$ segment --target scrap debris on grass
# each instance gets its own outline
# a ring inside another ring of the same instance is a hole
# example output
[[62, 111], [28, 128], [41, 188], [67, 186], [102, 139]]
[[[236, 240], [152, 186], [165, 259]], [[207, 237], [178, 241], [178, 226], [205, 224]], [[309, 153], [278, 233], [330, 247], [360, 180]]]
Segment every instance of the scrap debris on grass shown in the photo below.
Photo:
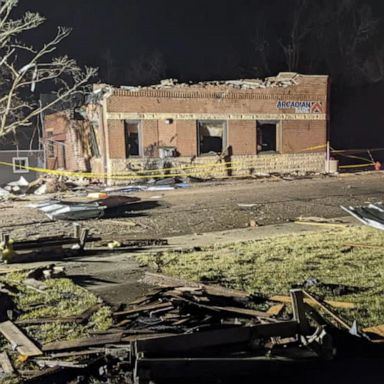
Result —
[[[162, 382], [170, 378], [185, 377], [179, 365], [188, 359], [190, 367], [204, 363], [213, 368], [231, 368], [231, 374], [237, 375], [245, 364], [252, 370], [258, 370], [261, 359], [268, 364], [272, 355], [275, 361], [288, 358], [312, 360], [341, 358], [345, 355], [373, 355], [384, 351], [382, 327], [371, 327], [364, 333], [358, 330], [352, 336], [349, 332], [352, 326], [332, 310], [335, 304], [348, 309], [348, 303], [326, 303], [303, 290], [292, 290], [290, 296], [266, 297], [224, 287], [191, 282], [163, 275], [149, 273], [145, 274], [145, 283], [157, 286], [145, 296], [113, 309], [86, 290], [74, 284], [70, 279], [55, 277], [54, 266], [26, 272], [1, 273], [0, 279], [3, 285], [2, 293], [7, 292], [12, 300], [14, 306], [7, 310], [8, 318], [0, 323], [1, 344], [0, 365], [0, 380], [16, 383], [21, 382], [30, 383], [77, 382], [73, 380], [80, 375], [112, 383], [127, 382], [141, 383]], [[26, 282], [29, 278], [34, 278], [46, 287], [41, 291], [30, 289]], [[202, 372], [197, 368], [191, 374], [199, 376]]]
[[[317, 296], [300, 289], [291, 290], [291, 295], [270, 297], [198, 282], [194, 282], [147, 272], [143, 281], [156, 287], [145, 296], [113, 309], [88, 291], [64, 277], [62, 268], [53, 265], [28, 271], [0, 272], [0, 298], [4, 316], [0, 323], [1, 345], [0, 366], [0, 380], [13, 380], [12, 382], [41, 383], [68, 382], [81, 375], [115, 383], [123, 382], [146, 383], [151, 381], [160, 382], [169, 378], [185, 377], [180, 365], [186, 358], [191, 365], [208, 364], [212, 369], [230, 366], [234, 376], [245, 363], [249, 369], [258, 369], [258, 358], [268, 363], [271, 354], [276, 360], [290, 358], [312, 360], [341, 358], [345, 353], [359, 356], [363, 354], [373, 355], [384, 351], [382, 326], [369, 327], [364, 334], [333, 309], [342, 307], [343, 315], [352, 309], [354, 304], [343, 301], [323, 301]], [[199, 368], [190, 373], [199, 375]], [[354, 329], [354, 336], [349, 332]]]
[[[343, 300], [356, 304], [356, 308], [346, 314], [347, 319], [352, 322], [356, 320], [362, 326], [384, 323], [384, 285], [383, 281], [384, 271], [383, 260], [384, 238], [381, 232], [365, 227], [353, 226], [330, 229], [318, 232], [280, 236], [254, 241], [233, 244], [226, 246], [220, 245], [186, 253], [170, 252], [160, 252], [154, 255], [138, 255], [137, 258], [142, 265], [147, 265], [158, 272], [195, 281], [201, 281], [244, 290], [251, 293], [261, 292], [267, 295], [278, 295], [300, 285], [327, 300]], [[364, 247], [350, 247], [346, 248], [345, 244], [352, 244], [356, 242], [368, 245]], [[370, 248], [368, 244], [374, 244], [375, 248]]]
[[341, 206], [342, 209], [361, 222], [365, 225], [369, 226], [376, 229], [384, 230], [384, 203], [377, 203], [375, 204], [370, 204], [364, 207], [345, 207]]

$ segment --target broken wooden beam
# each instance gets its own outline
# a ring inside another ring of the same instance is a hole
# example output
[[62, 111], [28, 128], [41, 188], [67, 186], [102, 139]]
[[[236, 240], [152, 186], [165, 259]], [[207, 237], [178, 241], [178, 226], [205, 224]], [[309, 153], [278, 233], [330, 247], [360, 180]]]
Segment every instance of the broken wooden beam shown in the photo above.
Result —
[[191, 334], [178, 335], [157, 339], [139, 340], [135, 342], [134, 350], [138, 353], [142, 352], [152, 355], [183, 352], [188, 352], [194, 349], [206, 348], [239, 344], [247, 344], [256, 338], [283, 337], [294, 337], [298, 332], [298, 323], [295, 321], [289, 321], [270, 324], [262, 324], [249, 327], [238, 327], [199, 332]]
[[59, 351], [76, 349], [102, 345], [109, 344], [120, 343], [122, 338], [123, 333], [121, 331], [120, 333], [88, 338], [82, 338], [75, 340], [61, 341], [53, 342], [43, 345], [42, 350], [45, 352], [52, 352]]
[[[353, 309], [355, 308], [355, 304], [348, 302], [344, 302], [328, 300], [323, 301], [329, 305], [335, 308], [344, 309]], [[278, 295], [277, 295], [270, 297], [268, 300], [276, 302], [287, 303], [291, 303], [291, 298], [288, 296]], [[311, 306], [315, 306], [317, 305], [315, 301], [307, 297], [307, 298], [304, 299], [305, 303], [311, 305]]]
[[227, 297], [248, 298], [249, 294], [246, 292], [238, 290], [220, 287], [221, 286], [207, 285], [203, 284], [189, 281], [169, 276], [154, 273], [146, 272], [144, 278], [141, 280], [144, 282], [151, 285], [156, 285], [162, 287], [170, 287], [174, 288], [179, 287], [186, 287], [199, 288], [204, 289], [206, 293], [211, 295]]
[[152, 311], [165, 308], [170, 306], [170, 305], [169, 301], [165, 303], [159, 303], [141, 306], [123, 311], [116, 312], [115, 311], [114, 316], [119, 316], [136, 314], [136, 313]]
[[16, 347], [17, 351], [22, 355], [30, 357], [42, 355], [42, 351], [26, 336], [22, 333], [20, 329], [10, 321], [6, 321], [1, 323], [0, 324], [0, 331], [3, 335], [12, 345]]
[[11, 362], [7, 353], [7, 352], [3, 351], [5, 352], [0, 353], [0, 364], [5, 374], [13, 374], [15, 371], [13, 366]]
[[320, 301], [305, 291], [303, 291], [303, 294], [306, 295], [308, 299], [323, 310], [330, 316], [340, 325], [341, 325], [348, 330], [352, 329], [351, 328], [351, 325], [350, 325], [338, 316], [333, 312], [325, 305]]
[[272, 316], [279, 316], [284, 309], [285, 308], [285, 304], [276, 304], [278, 305], [274, 305], [268, 309], [266, 313], [267, 313]]

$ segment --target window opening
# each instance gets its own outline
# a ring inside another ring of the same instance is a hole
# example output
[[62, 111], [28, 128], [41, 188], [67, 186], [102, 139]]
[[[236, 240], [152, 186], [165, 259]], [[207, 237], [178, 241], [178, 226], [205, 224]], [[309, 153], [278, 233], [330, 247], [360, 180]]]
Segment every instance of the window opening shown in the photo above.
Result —
[[226, 129], [226, 123], [223, 121], [198, 121], [198, 128], [199, 150], [199, 154], [207, 154], [222, 153], [224, 149], [224, 145]]
[[277, 123], [263, 123], [257, 122], [257, 142], [258, 152], [276, 152], [277, 148]]
[[29, 170], [24, 168], [29, 166], [29, 161], [27, 157], [17, 157], [19, 158], [14, 158], [12, 159], [13, 167], [13, 172], [16, 173], [29, 173]]
[[139, 126], [140, 122], [125, 121], [124, 127], [125, 129], [125, 142], [126, 156], [127, 158], [131, 156], [139, 156], [140, 154], [140, 147]]

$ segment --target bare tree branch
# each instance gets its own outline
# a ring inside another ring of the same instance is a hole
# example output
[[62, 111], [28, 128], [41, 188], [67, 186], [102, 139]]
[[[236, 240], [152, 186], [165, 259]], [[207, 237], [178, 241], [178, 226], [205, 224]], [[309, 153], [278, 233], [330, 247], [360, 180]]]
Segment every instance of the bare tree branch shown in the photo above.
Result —
[[[18, 0], [3, 0], [0, 6], [0, 137], [14, 131], [20, 127], [32, 125], [35, 118], [45, 111], [75, 94], [83, 93], [86, 89], [87, 83], [98, 73], [95, 68], [86, 67], [83, 69], [79, 67], [76, 61], [66, 56], [55, 58], [50, 57], [61, 42], [70, 35], [72, 29], [64, 27], [58, 27], [57, 34], [49, 41], [45, 43], [40, 47], [33, 47], [24, 43], [19, 38], [22, 33], [40, 26], [46, 20], [37, 13], [27, 12], [19, 19], [11, 19], [12, 12], [18, 4]], [[37, 86], [50, 84], [55, 88], [54, 97], [48, 105], [44, 106], [38, 105], [34, 92]]]

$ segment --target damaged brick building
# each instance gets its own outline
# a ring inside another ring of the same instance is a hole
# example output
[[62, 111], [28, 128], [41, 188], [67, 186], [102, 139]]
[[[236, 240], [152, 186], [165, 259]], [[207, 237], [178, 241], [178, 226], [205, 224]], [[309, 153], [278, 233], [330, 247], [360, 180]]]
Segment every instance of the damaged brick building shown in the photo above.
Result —
[[306, 171], [311, 172], [325, 172], [329, 114], [329, 76], [302, 75], [294, 73], [281, 73], [275, 77], [262, 80], [256, 79], [198, 83], [194, 84], [179, 84], [173, 80], [166, 80], [157, 85], [145, 87], [124, 87], [116, 88], [97, 84], [87, 103], [81, 110], [80, 117], [76, 120], [67, 110], [46, 117], [46, 138], [55, 137], [64, 150], [52, 144], [48, 145], [48, 163], [50, 167], [60, 167], [72, 170], [85, 170], [108, 175], [137, 173], [144, 169], [154, 169], [169, 166], [174, 167], [199, 165], [207, 175], [224, 176], [228, 175], [228, 160], [237, 165], [230, 168], [233, 175], [248, 175], [253, 173]]

